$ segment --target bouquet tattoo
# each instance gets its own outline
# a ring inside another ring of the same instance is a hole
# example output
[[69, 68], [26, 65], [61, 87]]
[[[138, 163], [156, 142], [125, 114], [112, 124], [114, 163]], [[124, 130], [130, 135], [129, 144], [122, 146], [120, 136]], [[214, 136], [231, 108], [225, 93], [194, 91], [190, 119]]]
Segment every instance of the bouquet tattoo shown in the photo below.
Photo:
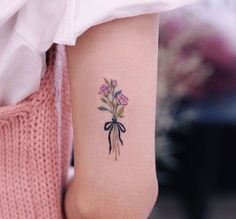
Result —
[[118, 121], [118, 118], [123, 118], [124, 116], [124, 109], [128, 104], [128, 100], [129, 100], [122, 92], [122, 90], [116, 90], [118, 85], [116, 80], [111, 79], [110, 81], [105, 78], [104, 77], [105, 84], [101, 85], [99, 89], [98, 94], [102, 96], [101, 98], [100, 98], [103, 104], [103, 105], [97, 108], [101, 111], [105, 111], [111, 113], [112, 119], [111, 117], [111, 121], [105, 123], [104, 126], [104, 131], [108, 131], [109, 153], [110, 154], [112, 150], [115, 154], [115, 160], [117, 160], [117, 154], [120, 155], [120, 146], [119, 141], [123, 146], [123, 142], [121, 138], [121, 133], [127, 132], [125, 127], [122, 123]]

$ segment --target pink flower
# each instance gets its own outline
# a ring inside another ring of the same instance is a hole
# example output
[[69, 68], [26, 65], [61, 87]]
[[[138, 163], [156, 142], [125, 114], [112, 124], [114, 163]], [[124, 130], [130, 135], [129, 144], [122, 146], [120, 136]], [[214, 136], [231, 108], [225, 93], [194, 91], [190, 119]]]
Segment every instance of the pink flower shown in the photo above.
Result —
[[111, 85], [112, 87], [116, 87], [117, 85], [117, 80], [111, 80]]
[[107, 96], [109, 92], [109, 87], [107, 85], [103, 84], [104, 85], [100, 86], [98, 93], [99, 94], [103, 94], [101, 95]]
[[128, 97], [124, 96], [126, 95], [120, 94], [116, 97], [116, 100], [119, 105], [123, 105], [124, 106], [128, 105], [128, 99], [129, 101]]

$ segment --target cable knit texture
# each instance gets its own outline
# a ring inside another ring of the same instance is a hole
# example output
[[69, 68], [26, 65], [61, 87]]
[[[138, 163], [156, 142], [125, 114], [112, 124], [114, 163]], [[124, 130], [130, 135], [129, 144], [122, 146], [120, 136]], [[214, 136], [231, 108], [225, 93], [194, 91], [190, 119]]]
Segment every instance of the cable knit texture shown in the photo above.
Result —
[[49, 61], [46, 73], [41, 80], [40, 89], [17, 104], [3, 107], [0, 107], [0, 219], [64, 219], [63, 202], [66, 186], [67, 174], [70, 162], [73, 136], [72, 129], [71, 107], [70, 96], [69, 81], [66, 58], [65, 46], [54, 44], [49, 51]]

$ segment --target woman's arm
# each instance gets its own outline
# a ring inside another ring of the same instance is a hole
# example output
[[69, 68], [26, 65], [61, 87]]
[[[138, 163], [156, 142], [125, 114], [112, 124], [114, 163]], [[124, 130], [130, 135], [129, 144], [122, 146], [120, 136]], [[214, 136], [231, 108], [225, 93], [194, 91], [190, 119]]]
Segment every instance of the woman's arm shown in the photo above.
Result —
[[[155, 119], [157, 75], [158, 29], [159, 15], [152, 14], [114, 20], [91, 28], [78, 38], [75, 46], [67, 46], [67, 52], [71, 87], [74, 141], [75, 176], [66, 194], [65, 203], [65, 208], [68, 219], [82, 219], [87, 218], [106, 219], [110, 218], [115, 219], [143, 219], [147, 218], [156, 200], [158, 192], [155, 164]], [[109, 140], [108, 136], [109, 130], [104, 131], [104, 123], [112, 120], [112, 104], [107, 104], [100, 99], [105, 92], [98, 94], [99, 87], [104, 83], [104, 77], [109, 80], [114, 78], [118, 83], [115, 89], [120, 90], [129, 98], [128, 103], [124, 108], [123, 116], [117, 119], [125, 126], [126, 132], [121, 132], [121, 138], [123, 142], [123, 147], [118, 137], [118, 128], [115, 137], [111, 135], [112, 149], [109, 155]], [[102, 111], [97, 108], [102, 105], [106, 106], [110, 111]], [[117, 141], [120, 147], [114, 146]], [[114, 159], [117, 153], [117, 160]]]

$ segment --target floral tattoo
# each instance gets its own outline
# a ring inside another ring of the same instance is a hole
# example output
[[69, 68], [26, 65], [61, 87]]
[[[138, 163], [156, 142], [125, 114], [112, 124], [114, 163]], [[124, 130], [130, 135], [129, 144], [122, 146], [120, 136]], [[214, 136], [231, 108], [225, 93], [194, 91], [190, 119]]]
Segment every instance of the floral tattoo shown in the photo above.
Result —
[[104, 77], [105, 84], [101, 85], [99, 89], [98, 94], [102, 96], [101, 99], [103, 105], [97, 108], [101, 111], [105, 111], [111, 113], [112, 116], [111, 121], [105, 123], [104, 126], [104, 131], [108, 131], [109, 153], [110, 154], [112, 150], [115, 154], [115, 160], [117, 160], [117, 154], [120, 155], [120, 148], [119, 141], [123, 146], [123, 142], [121, 138], [121, 131], [122, 133], [126, 132], [126, 128], [125, 127], [122, 123], [118, 121], [118, 118], [123, 118], [124, 116], [124, 109], [128, 104], [128, 100], [129, 100], [122, 92], [122, 90], [116, 90], [118, 84], [116, 80], [111, 79], [110, 81], [105, 78]]

